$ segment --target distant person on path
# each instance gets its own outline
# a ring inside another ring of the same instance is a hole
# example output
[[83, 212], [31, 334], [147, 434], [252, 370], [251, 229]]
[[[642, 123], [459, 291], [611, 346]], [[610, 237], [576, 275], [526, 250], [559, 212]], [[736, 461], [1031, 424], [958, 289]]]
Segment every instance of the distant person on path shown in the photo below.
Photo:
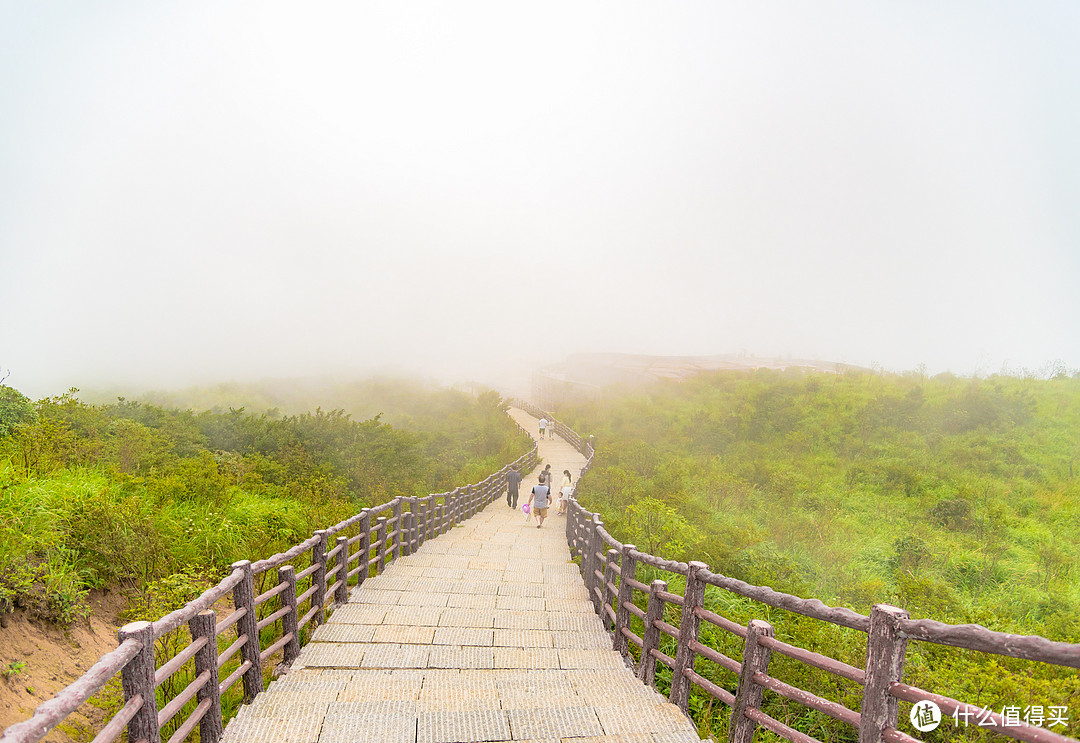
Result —
[[551, 471], [551, 465], [548, 463], [542, 473], [545, 484], [547, 484], [549, 488], [549, 492], [554, 499], [554, 491], [553, 475]]
[[516, 509], [519, 495], [519, 487], [522, 479], [521, 475], [517, 470], [516, 466], [512, 465], [506, 477], [507, 485], [507, 500], [508, 504], [511, 508]]
[[568, 506], [568, 500], [573, 491], [572, 480], [569, 470], [564, 470], [564, 475], [560, 489], [560, 494], [556, 510], [556, 515], [563, 515], [567, 512]]
[[538, 521], [537, 528], [540, 529], [548, 513], [548, 503], [549, 487], [545, 483], [544, 475], [541, 475], [537, 485], [532, 488], [528, 501], [530, 508], [530, 513], [536, 517]]
[[541, 418], [539, 422], [539, 439], [543, 440], [545, 437], [545, 433], [548, 423], [547, 418]]

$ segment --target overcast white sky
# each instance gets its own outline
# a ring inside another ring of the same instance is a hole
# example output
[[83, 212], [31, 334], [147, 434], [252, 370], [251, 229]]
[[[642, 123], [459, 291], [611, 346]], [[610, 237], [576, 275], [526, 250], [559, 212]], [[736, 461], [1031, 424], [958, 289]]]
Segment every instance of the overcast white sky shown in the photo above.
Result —
[[0, 367], [12, 370], [7, 383], [35, 396], [109, 382], [141, 386], [347, 371], [389, 365], [447, 378], [480, 379], [578, 351], [784, 354], [883, 367], [984, 374], [1054, 361], [1080, 368], [1080, 3], [910, 2], [567, 2], [14, 2], [0, 2]]

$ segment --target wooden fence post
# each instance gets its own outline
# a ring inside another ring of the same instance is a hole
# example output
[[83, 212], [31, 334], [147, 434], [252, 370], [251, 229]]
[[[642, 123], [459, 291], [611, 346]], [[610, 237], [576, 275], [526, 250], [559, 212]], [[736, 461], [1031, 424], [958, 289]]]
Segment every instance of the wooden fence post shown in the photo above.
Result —
[[336, 572], [339, 583], [336, 589], [335, 596], [335, 602], [342, 605], [347, 604], [349, 596], [348, 587], [348, 564], [349, 550], [348, 537], [341, 536], [336, 539], [337, 554], [336, 563]]
[[859, 743], [881, 743], [883, 730], [887, 727], [896, 727], [898, 715], [898, 700], [888, 693], [889, 684], [901, 681], [906, 650], [907, 640], [899, 630], [899, 621], [909, 617], [908, 611], [884, 603], [872, 606], [867, 647], [866, 675], [862, 701], [859, 734]]
[[326, 530], [318, 530], [313, 533], [318, 539], [317, 543], [313, 546], [311, 558], [313, 564], [317, 566], [311, 578], [315, 590], [311, 597], [310, 602], [311, 608], [318, 608], [311, 621], [312, 631], [323, 622], [323, 606], [325, 602], [326, 581], [327, 549], [328, 536]]
[[691, 644], [697, 641], [700, 618], [695, 614], [694, 609], [703, 606], [705, 584], [696, 576], [699, 571], [708, 568], [703, 562], [693, 561], [688, 564], [688, 572], [684, 597], [672, 683], [669, 700], [687, 714], [691, 682], [684, 672], [688, 669], [692, 669], [696, 654], [691, 648]]
[[254, 601], [254, 577], [251, 561], [242, 560], [231, 564], [231, 570], [242, 569], [244, 574], [242, 579], [233, 589], [234, 606], [237, 610], [244, 609], [246, 613], [236, 623], [238, 637], [244, 636], [248, 639], [241, 649], [242, 662], [250, 663], [248, 670], [243, 674], [244, 696], [245, 702], [251, 702], [263, 689], [262, 666], [260, 656], [261, 649], [256, 608]]
[[565, 516], [565, 537], [571, 553], [572, 558], [574, 551], [573, 540], [574, 516], [574, 507], [575, 503], [572, 497], [567, 504], [567, 510]]
[[656, 622], [663, 619], [664, 601], [658, 596], [659, 592], [668, 592], [668, 583], [658, 579], [651, 582], [646, 614], [644, 631], [642, 637], [642, 653], [637, 670], [637, 676], [643, 683], [655, 687], [655, 672], [656, 658], [652, 656], [651, 651], [658, 650], [661, 631], [655, 626]]
[[728, 743], [751, 743], [758, 724], [744, 714], [746, 710], [760, 708], [764, 687], [754, 682], [753, 677], [756, 673], [766, 673], [771, 654], [770, 649], [760, 644], [757, 639], [762, 636], [772, 637], [774, 633], [772, 625], [762, 620], [751, 620], [748, 626], [743, 653], [741, 671], [732, 713], [729, 724]]
[[370, 559], [370, 547], [371, 519], [369, 509], [363, 509], [360, 521], [358, 526], [360, 537], [358, 553], [359, 553], [359, 559], [358, 566], [361, 568], [357, 575], [357, 587], [361, 586], [368, 576], [370, 568], [368, 564]]
[[605, 628], [612, 632], [615, 622], [614, 618], [610, 617], [607, 611], [607, 607], [612, 608], [613, 613], [616, 609], [612, 605], [613, 598], [616, 596], [616, 592], [612, 590], [610, 586], [614, 584], [614, 580], [616, 567], [616, 562], [620, 554], [616, 549], [609, 549], [604, 560], [603, 579], [601, 588], [602, 598], [602, 603], [605, 608], [601, 617]]
[[137, 741], [144, 739], [150, 743], [160, 743], [160, 733], [158, 725], [158, 712], [155, 691], [155, 679], [156, 665], [155, 661], [153, 627], [150, 622], [138, 621], [122, 626], [118, 632], [118, 640], [120, 644], [129, 639], [136, 639], [142, 646], [140, 652], [122, 668], [122, 684], [125, 702], [141, 694], [143, 705], [127, 724], [128, 740]]
[[281, 608], [288, 606], [289, 610], [282, 618], [282, 628], [283, 634], [291, 633], [292, 637], [283, 649], [283, 663], [289, 667], [300, 653], [299, 614], [297, 600], [297, 590], [294, 566], [286, 564], [280, 566], [278, 570], [279, 582], [283, 582], [288, 584], [281, 594]]
[[402, 512], [403, 514], [402, 502], [402, 498], [398, 496], [395, 500], [393, 507], [394, 518], [396, 518], [395, 529], [397, 536], [392, 542], [393, 548], [392, 560], [396, 559], [401, 557], [402, 542], [406, 532], [403, 527]]
[[376, 534], [379, 545], [377, 551], [378, 560], [376, 564], [377, 574], [381, 574], [384, 571], [386, 562], [386, 543], [385, 543], [387, 531], [386, 522], [386, 517], [380, 516], [377, 519]]
[[573, 541], [572, 551], [582, 560], [579, 566], [580, 571], [584, 574], [586, 566], [585, 559], [585, 550], [584, 546], [585, 542], [584, 527], [583, 509], [575, 500], [571, 506], [574, 512]]
[[410, 537], [410, 541], [415, 543], [411, 549], [414, 554], [424, 542], [419, 531], [419, 517], [421, 505], [419, 497], [412, 497], [410, 504], [411, 517], [410, 524], [411, 532]]
[[591, 529], [593, 525], [591, 515], [582, 512], [580, 526], [582, 532], [581, 556], [582, 560], [581, 567], [581, 571], [586, 588], [589, 593], [589, 599], [593, 602], [593, 595], [591, 592], [591, 565], [593, 561], [590, 557], [590, 547], [592, 544], [592, 534]]
[[220, 703], [219, 676], [217, 662], [216, 615], [213, 610], [206, 610], [197, 614], [189, 620], [189, 629], [193, 642], [198, 638], [206, 638], [206, 645], [196, 653], [194, 658], [195, 672], [197, 677], [206, 672], [210, 673], [208, 680], [197, 692], [197, 700], [200, 704], [209, 699], [210, 705], [199, 722], [200, 734], [200, 741], [204, 743], [218, 743], [222, 736], [224, 728]]
[[588, 552], [588, 571], [586, 577], [586, 585], [589, 590], [589, 595], [594, 607], [595, 612], [603, 620], [601, 595], [597, 595], [596, 588], [600, 587], [601, 581], [596, 574], [600, 569], [600, 558], [598, 554], [602, 548], [603, 542], [598, 529], [604, 525], [602, 521], [595, 517], [588, 520], [592, 531], [588, 533], [586, 541]]
[[637, 549], [633, 544], [623, 544], [620, 568], [619, 590], [616, 599], [616, 617], [615, 622], [613, 648], [625, 657], [629, 657], [629, 641], [622, 631], [629, 626], [630, 611], [625, 606], [633, 600], [633, 587], [629, 581], [636, 579], [636, 569], [637, 559], [633, 552]]

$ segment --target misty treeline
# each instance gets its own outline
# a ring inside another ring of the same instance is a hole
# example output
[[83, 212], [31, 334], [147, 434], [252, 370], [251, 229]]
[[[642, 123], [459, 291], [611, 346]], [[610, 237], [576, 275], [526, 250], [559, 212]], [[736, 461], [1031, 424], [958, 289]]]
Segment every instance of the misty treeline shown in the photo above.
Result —
[[[306, 539], [315, 530], [398, 496], [423, 496], [482, 478], [523, 453], [530, 444], [505, 414], [498, 394], [434, 390], [409, 383], [345, 384], [326, 390], [322, 401], [334, 409], [283, 415], [280, 408], [296, 409], [311, 400], [275, 392], [278, 408], [251, 414], [242, 407], [227, 407], [233, 400], [252, 399], [259, 388], [221, 387], [217, 393], [218, 408], [201, 412], [122, 399], [110, 404], [89, 404], [70, 393], [33, 402], [11, 387], [0, 387], [0, 614], [18, 605], [41, 617], [66, 623], [88, 612], [88, 589], [120, 587], [132, 592], [136, 612], [142, 614], [167, 594], [171, 604], [199, 591], [237, 559], [262, 559]], [[355, 421], [333, 396], [336, 391], [349, 405], [400, 405], [394, 412], [409, 428], [388, 425], [378, 415]]]
[[[868, 613], [872, 603], [892, 603], [922, 617], [1080, 643], [1080, 379], [958, 378], [950, 375], [816, 374], [764, 371], [720, 373], [638, 389], [609, 389], [601, 399], [561, 405], [556, 414], [575, 430], [597, 437], [596, 463], [577, 494], [585, 508], [601, 512], [607, 529], [620, 539], [667, 558], [705, 561], [713, 572]], [[915, 642], [909, 646], [906, 682], [1001, 711], [1002, 705], [1068, 705], [1080, 711], [1080, 677], [1075, 671]], [[710, 587], [706, 600], [709, 607], [739, 622], [761, 617], [775, 623], [777, 636], [861, 667], [865, 661], [865, 635], [766, 607]], [[775, 676], [858, 710], [859, 686], [822, 675], [774, 653]], [[822, 740], [854, 740], [851, 728], [767, 694], [773, 716]], [[701, 695], [691, 701], [704, 731], [725, 735], [726, 719]], [[735, 637], [706, 627], [710, 643], [737, 658], [742, 650]], [[964, 732], [951, 723], [923, 737], [933, 740], [977, 736], [975, 729]], [[706, 676], [731, 689], [735, 677], [706, 663]]]

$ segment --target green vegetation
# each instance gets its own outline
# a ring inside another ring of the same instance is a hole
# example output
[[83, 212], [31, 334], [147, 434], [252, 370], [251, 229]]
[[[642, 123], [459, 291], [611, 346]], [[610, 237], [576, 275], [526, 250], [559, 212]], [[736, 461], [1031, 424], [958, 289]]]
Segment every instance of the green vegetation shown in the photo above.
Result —
[[0, 438], [0, 612], [20, 605], [39, 617], [66, 623], [86, 614], [89, 589], [123, 587], [134, 595], [133, 611], [167, 611], [159, 596], [181, 596], [220, 578], [233, 560], [263, 558], [306, 539], [313, 531], [400, 495], [425, 495], [480, 478], [520, 455], [528, 444], [502, 411], [499, 397], [490, 391], [477, 395], [396, 385], [396, 395], [429, 414], [409, 413], [410, 431], [389, 425], [376, 416], [357, 422], [340, 409], [283, 415], [273, 410], [254, 415], [237, 408], [199, 413], [121, 399], [113, 404], [89, 405], [70, 393], [32, 403], [16, 391], [0, 386], [0, 420], [6, 427]]
[[5, 680], [9, 680], [16, 677], [21, 674], [26, 667], [26, 661], [11, 661], [8, 665], [0, 670], [0, 675], [4, 676]]
[[[602, 513], [607, 528], [619, 538], [662, 557], [704, 560], [712, 570], [752, 583], [868, 613], [872, 603], [893, 603], [918, 616], [954, 623], [976, 622], [998, 631], [1042, 635], [1058, 641], [1080, 642], [1080, 471], [1080, 379], [956, 378], [862, 374], [840, 375], [763, 372], [722, 373], [636, 390], [611, 391], [600, 400], [562, 406], [556, 414], [576, 431], [598, 438], [597, 459], [578, 495], [585, 507]], [[905, 678], [910, 683], [1000, 711], [1003, 705], [1071, 705], [1073, 716], [1080, 707], [1080, 677], [1073, 671], [919, 643], [909, 647]], [[769, 608], [710, 587], [706, 599], [708, 607], [741, 623], [760, 617], [774, 623], [777, 636], [862, 667], [864, 660], [864, 635]], [[776, 674], [788, 682], [858, 709], [858, 688], [774, 655]], [[853, 740], [848, 727], [769, 694], [770, 714], [823, 740]], [[703, 730], [722, 737], [726, 732], [726, 714], [713, 719], [709, 699], [702, 694], [691, 700]], [[738, 659], [741, 645], [732, 635], [709, 629], [711, 643]], [[733, 690], [735, 677], [706, 663], [705, 676]], [[950, 722], [924, 738], [939, 741], [961, 736]]]

